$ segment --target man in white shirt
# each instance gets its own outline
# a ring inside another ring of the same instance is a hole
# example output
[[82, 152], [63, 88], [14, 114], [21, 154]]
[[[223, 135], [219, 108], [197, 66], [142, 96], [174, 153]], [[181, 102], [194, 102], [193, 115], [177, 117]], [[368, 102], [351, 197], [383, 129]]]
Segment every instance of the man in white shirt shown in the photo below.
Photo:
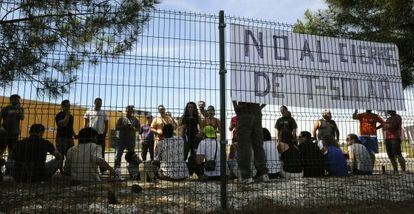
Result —
[[160, 179], [171, 180], [182, 180], [190, 176], [188, 170], [186, 163], [183, 159], [184, 155], [184, 142], [182, 138], [173, 137], [174, 127], [172, 124], [165, 124], [162, 129], [164, 139], [159, 141], [155, 151], [155, 161], [160, 161], [160, 166], [159, 173]]
[[[203, 170], [202, 174], [208, 177], [208, 180], [219, 180], [220, 178], [220, 146], [216, 139], [216, 133], [214, 127], [213, 127], [209, 125], [203, 129], [203, 133], [206, 138], [207, 139], [202, 140], [199, 145], [197, 150], [196, 163], [203, 166]], [[206, 165], [207, 161], [215, 161], [215, 165], [214, 169], [210, 170], [207, 169]]]
[[348, 144], [349, 160], [350, 168], [352, 173], [358, 175], [371, 175], [373, 170], [374, 163], [371, 157], [371, 154], [365, 146], [359, 140], [356, 134], [349, 134], [346, 139], [346, 140]]
[[101, 178], [99, 174], [98, 167], [102, 168], [110, 172], [110, 176], [114, 176], [115, 172], [113, 168], [102, 158], [101, 153], [101, 147], [95, 143], [97, 140], [97, 133], [95, 129], [88, 127], [90, 128], [85, 128], [79, 131], [79, 144], [72, 147], [68, 150], [64, 169], [66, 173], [70, 174], [72, 179], [78, 181], [84, 182], [88, 182], [101, 181]]
[[[106, 135], [108, 131], [108, 117], [107, 112], [101, 109], [102, 105], [102, 99], [100, 98], [96, 98], [94, 102], [94, 108], [87, 111], [86, 112], [84, 116], [85, 124], [85, 128], [88, 127], [94, 128], [97, 132], [98, 133], [97, 140], [97, 145], [99, 145], [103, 148], [101, 148], [102, 158], [105, 158], [105, 141]], [[101, 172], [104, 172], [104, 169], [101, 168]]]

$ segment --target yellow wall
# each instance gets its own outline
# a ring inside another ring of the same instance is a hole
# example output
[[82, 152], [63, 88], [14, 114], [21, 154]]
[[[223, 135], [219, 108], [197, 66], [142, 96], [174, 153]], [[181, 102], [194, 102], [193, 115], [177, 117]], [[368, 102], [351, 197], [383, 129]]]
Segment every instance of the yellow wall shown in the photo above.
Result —
[[[38, 123], [43, 124], [46, 128], [45, 138], [49, 140], [54, 143], [55, 141], [56, 129], [56, 125], [54, 120], [55, 116], [60, 110], [60, 103], [57, 104], [53, 103], [44, 102], [22, 99], [21, 101], [21, 105], [24, 109], [24, 114], [25, 118], [22, 122], [21, 127], [21, 138], [27, 137], [29, 129], [31, 124]], [[84, 107], [76, 106], [72, 105], [71, 108], [72, 113], [74, 116], [74, 131], [77, 133], [84, 125], [84, 121], [83, 116], [87, 109]], [[109, 133], [114, 132], [116, 120], [123, 114], [116, 111], [110, 110], [108, 111], [109, 117]], [[9, 98], [0, 96], [0, 106], [3, 107], [9, 104]], [[145, 123], [145, 115], [135, 115], [140, 120], [141, 124]], [[106, 148], [109, 148], [110, 141], [109, 138], [109, 134], [108, 135], [106, 144]]]

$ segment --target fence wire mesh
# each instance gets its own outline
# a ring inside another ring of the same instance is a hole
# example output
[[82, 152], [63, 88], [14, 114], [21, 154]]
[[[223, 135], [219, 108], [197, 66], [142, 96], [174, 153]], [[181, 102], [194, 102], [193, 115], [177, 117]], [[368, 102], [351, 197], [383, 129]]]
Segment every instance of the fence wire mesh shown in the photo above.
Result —
[[[322, 118], [323, 108], [293, 107], [291, 100], [266, 106], [262, 111], [261, 125], [270, 131], [270, 136], [265, 134], [264, 148], [270, 181], [245, 184], [247, 179], [236, 179], [241, 176], [236, 157], [241, 150], [235, 146], [239, 140], [231, 131], [220, 133], [220, 126], [240, 128], [233, 119], [236, 115], [231, 100], [231, 77], [227, 74], [226, 87], [222, 91], [226, 96], [226, 109], [220, 109], [219, 52], [221, 41], [226, 47], [225, 64], [229, 75], [236, 71], [252, 72], [259, 70], [272, 73], [276, 70], [286, 75], [298, 76], [307, 74], [322, 78], [327, 75], [341, 77], [340, 73], [327, 69], [301, 69], [289, 64], [275, 67], [268, 64], [257, 65], [253, 63], [235, 64], [231, 56], [235, 44], [230, 26], [246, 26], [273, 31], [293, 32], [293, 26], [281, 23], [229, 16], [225, 17], [225, 42], [219, 39], [219, 16], [177, 11], [154, 10], [149, 13], [149, 20], [132, 49], [115, 58], [108, 58], [98, 55], [88, 59], [74, 73], [78, 80], [70, 85], [70, 91], [57, 98], [37, 94], [38, 83], [28, 79], [18, 79], [11, 84], [2, 88], [2, 121], [6, 130], [2, 139], [6, 167], [2, 167], [2, 181], [0, 185], [0, 212], [35, 212], [123, 213], [138, 212], [150, 213], [203, 212], [215, 212], [225, 208], [231, 212], [243, 211], [247, 212], [268, 211], [284, 207], [294, 207], [298, 209], [339, 206], [361, 206], [367, 203], [405, 202], [413, 199], [412, 159], [414, 154], [412, 136], [413, 129], [412, 88], [405, 89], [403, 94], [406, 110], [397, 112], [402, 118], [401, 157], [405, 158], [406, 172], [395, 173], [387, 153], [382, 129], [377, 130], [379, 150], [375, 155], [375, 163], [369, 154], [356, 149], [350, 159], [354, 159], [358, 152], [358, 167], [371, 167], [372, 175], [355, 175], [335, 176], [324, 168], [328, 154], [341, 154], [332, 158], [341, 159], [339, 165], [349, 163], [348, 134], [359, 132], [359, 121], [353, 119], [354, 109], [340, 106], [331, 109], [332, 118], [336, 123], [340, 134], [336, 145], [329, 149], [329, 145], [321, 142], [319, 150], [310, 158], [305, 156], [318, 145], [310, 141], [308, 149], [300, 138], [285, 143], [275, 127], [276, 121], [281, 117], [280, 106], [286, 104], [297, 125], [297, 136], [305, 138], [301, 131], [312, 132], [315, 122]], [[45, 128], [43, 138], [51, 142], [60, 153], [67, 153], [63, 167], [53, 161], [56, 152], [43, 141], [32, 147], [14, 145], [26, 143], [33, 124], [42, 124]], [[51, 62], [65, 62], [68, 49], [64, 45], [48, 52], [46, 59]], [[19, 94], [23, 113], [16, 113], [14, 107], [7, 107], [13, 94]], [[25, 115], [18, 123], [21, 132], [13, 134], [7, 120], [17, 120], [19, 114]], [[203, 155], [205, 160], [217, 159], [214, 171], [205, 172], [205, 165], [192, 163], [203, 163]], [[226, 136], [226, 160], [220, 160], [220, 136]], [[53, 171], [48, 179], [33, 180], [36, 170]], [[69, 100], [72, 119], [65, 119], [68, 113], [62, 113], [61, 100]], [[12, 9], [15, 2], [1, 1], [1, 16]], [[321, 170], [319, 177], [302, 177], [305, 164], [311, 172]], [[28, 161], [50, 161], [44, 166], [30, 167], [24, 164]], [[290, 81], [283, 87], [304, 88], [299, 81]], [[320, 90], [317, 94], [319, 100], [330, 99], [331, 95]], [[41, 75], [63, 79], [56, 70]], [[97, 134], [92, 131], [79, 132], [87, 124], [96, 128]], [[252, 159], [251, 164], [253, 177], [260, 162]], [[220, 178], [225, 180], [226, 194], [221, 194]], [[385, 112], [372, 110], [384, 120], [389, 117]], [[303, 90], [292, 91], [290, 97], [303, 96]], [[13, 145], [16, 153], [10, 156], [5, 146]], [[96, 106], [96, 98], [101, 98], [103, 114]], [[226, 166], [228, 174], [219, 176], [220, 166]], [[382, 76], [373, 71], [368, 77], [390, 77], [389, 73]], [[300, 168], [299, 173], [291, 173], [286, 166]], [[24, 183], [21, 176], [29, 171], [33, 172]], [[284, 153], [290, 148], [299, 148], [297, 153]], [[151, 126], [154, 140], [146, 139]], [[108, 37], [115, 36], [114, 31], [109, 30], [104, 33]], [[157, 144], [154, 156], [150, 155], [153, 144]], [[72, 120], [74, 134], [66, 125]], [[225, 114], [225, 122], [218, 120], [221, 113]], [[204, 101], [205, 109], [200, 111], [200, 101]], [[395, 76], [389, 82], [397, 82], [401, 78]], [[113, 172], [98, 171], [98, 165], [102, 168]], [[250, 44], [250, 51], [256, 51], [254, 44]], [[87, 175], [94, 177], [85, 182]], [[40, 157], [49, 152], [45, 160]], [[154, 121], [147, 122], [151, 115]], [[18, 168], [19, 164], [27, 169]]]

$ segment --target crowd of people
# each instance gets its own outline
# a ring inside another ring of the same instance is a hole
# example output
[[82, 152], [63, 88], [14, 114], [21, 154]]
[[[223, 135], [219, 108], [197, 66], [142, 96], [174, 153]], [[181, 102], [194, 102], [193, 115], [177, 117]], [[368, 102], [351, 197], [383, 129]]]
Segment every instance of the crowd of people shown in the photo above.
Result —
[[[349, 174], [364, 175], [372, 175], [378, 146], [377, 129], [384, 129], [386, 150], [394, 171], [398, 171], [397, 160], [403, 172], [406, 168], [401, 149], [401, 140], [402, 118], [394, 111], [388, 111], [389, 117], [385, 120], [370, 110], [363, 113], [354, 112], [352, 118], [360, 122], [359, 136], [352, 133], [347, 135], [347, 151], [343, 151], [339, 146], [340, 132], [329, 110], [324, 110], [321, 119], [315, 121], [312, 133], [303, 130], [297, 135], [298, 125], [286, 106], [280, 106], [281, 117], [275, 122], [275, 140], [272, 140], [270, 131], [262, 126], [262, 110], [266, 105], [261, 104], [234, 101], [233, 105], [236, 115], [231, 119], [229, 129], [232, 133], [232, 139], [226, 167], [229, 174], [221, 175], [220, 148], [219, 136], [221, 122], [215, 115], [214, 106], [206, 106], [204, 101], [188, 102], [179, 120], [175, 120], [162, 104], [158, 106], [159, 117], [154, 118], [150, 115], [146, 115], [146, 123], [142, 125], [134, 115], [134, 106], [126, 106], [124, 115], [117, 120], [115, 129], [119, 132], [116, 147], [114, 166], [110, 165], [105, 157], [105, 141], [109, 127], [108, 113], [102, 109], [102, 98], [96, 98], [92, 109], [87, 110], [84, 116], [84, 126], [77, 134], [74, 130], [74, 117], [71, 112], [70, 100], [61, 101], [61, 111], [55, 116], [56, 128], [56, 145], [43, 138], [46, 128], [41, 124], [31, 124], [29, 132], [29, 137], [19, 140], [21, 132], [21, 122], [24, 118], [24, 110], [20, 103], [20, 98], [17, 94], [10, 96], [10, 104], [2, 108], [0, 118], [0, 167], [5, 165], [6, 171], [16, 182], [35, 182], [47, 180], [59, 171], [63, 176], [70, 176], [72, 180], [80, 182], [94, 182], [102, 180], [102, 175], [109, 173], [109, 177], [120, 178], [122, 157], [126, 149], [125, 159], [129, 178], [152, 182], [160, 179], [177, 181], [185, 179], [195, 174], [200, 181], [217, 180], [224, 176], [235, 178], [241, 183], [265, 182], [277, 177], [294, 178], [304, 177], [345, 176]], [[141, 155], [136, 154], [136, 143], [138, 138], [141, 143]], [[2, 158], [7, 147], [8, 151], [7, 161]], [[54, 158], [47, 162], [47, 154], [51, 154]], [[79, 144], [74, 144], [76, 138]]]

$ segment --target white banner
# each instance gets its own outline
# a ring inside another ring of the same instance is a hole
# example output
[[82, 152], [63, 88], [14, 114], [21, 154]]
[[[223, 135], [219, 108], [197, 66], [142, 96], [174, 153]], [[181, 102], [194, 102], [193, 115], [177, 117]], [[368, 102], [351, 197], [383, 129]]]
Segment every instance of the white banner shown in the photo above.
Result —
[[285, 31], [230, 24], [231, 94], [232, 100], [280, 105], [315, 108], [335, 108], [385, 110], [405, 110], [398, 52], [397, 47], [393, 44], [378, 43], [300, 34]]

